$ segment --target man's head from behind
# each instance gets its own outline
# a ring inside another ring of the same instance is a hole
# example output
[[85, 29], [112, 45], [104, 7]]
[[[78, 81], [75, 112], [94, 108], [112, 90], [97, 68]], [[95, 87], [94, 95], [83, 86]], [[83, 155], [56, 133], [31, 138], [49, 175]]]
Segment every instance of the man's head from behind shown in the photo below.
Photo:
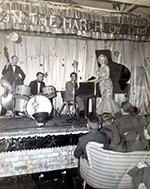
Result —
[[98, 130], [100, 128], [101, 124], [101, 119], [96, 116], [97, 115], [92, 114], [91, 113], [88, 117], [87, 121], [88, 125], [91, 130], [95, 130], [93, 129]]
[[134, 108], [132, 104], [129, 102], [126, 103], [122, 105], [122, 110], [124, 114], [124, 112], [129, 113], [134, 112]]
[[110, 125], [112, 122], [112, 117], [111, 113], [105, 112], [104, 112], [101, 117], [102, 117], [103, 126], [106, 125]]

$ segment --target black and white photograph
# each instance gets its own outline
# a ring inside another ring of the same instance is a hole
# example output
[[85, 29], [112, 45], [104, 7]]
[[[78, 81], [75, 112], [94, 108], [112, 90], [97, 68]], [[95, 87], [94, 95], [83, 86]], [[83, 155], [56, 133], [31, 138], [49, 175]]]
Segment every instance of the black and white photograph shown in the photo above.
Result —
[[0, 0], [0, 189], [150, 189], [150, 0], [21, 0]]

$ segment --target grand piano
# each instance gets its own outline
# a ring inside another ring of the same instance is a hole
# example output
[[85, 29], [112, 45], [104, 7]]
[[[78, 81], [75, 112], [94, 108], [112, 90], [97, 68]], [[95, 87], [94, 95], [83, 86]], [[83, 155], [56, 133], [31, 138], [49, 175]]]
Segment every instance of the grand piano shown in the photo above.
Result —
[[[97, 59], [100, 54], [105, 54], [103, 55], [107, 56], [109, 62], [108, 66], [110, 67], [110, 78], [112, 79], [113, 85], [113, 94], [129, 94], [130, 85], [127, 82], [129, 81], [131, 74], [129, 70], [126, 66], [116, 63], [112, 61], [111, 52], [110, 50], [96, 50], [96, 55]], [[95, 113], [96, 109], [96, 98], [101, 96], [101, 95], [98, 84], [95, 86], [94, 87], [94, 82], [90, 82], [95, 78], [92, 76], [93, 77], [89, 78], [87, 82], [81, 82], [80, 81], [78, 90], [76, 91], [76, 95], [83, 99], [84, 101], [84, 112], [85, 118], [88, 114], [89, 106], [89, 100], [91, 97], [92, 101], [92, 112]], [[98, 63], [98, 67], [100, 66]]]

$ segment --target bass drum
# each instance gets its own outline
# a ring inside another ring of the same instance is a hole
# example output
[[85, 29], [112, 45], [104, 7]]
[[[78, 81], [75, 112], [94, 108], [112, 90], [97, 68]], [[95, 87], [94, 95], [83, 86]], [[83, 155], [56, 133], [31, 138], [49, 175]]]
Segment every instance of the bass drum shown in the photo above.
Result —
[[28, 100], [26, 107], [26, 112], [28, 116], [34, 119], [35, 119], [34, 115], [36, 115], [36, 114], [40, 116], [45, 113], [47, 113], [49, 116], [52, 111], [52, 105], [49, 99], [46, 97], [42, 95], [36, 95], [32, 97]]

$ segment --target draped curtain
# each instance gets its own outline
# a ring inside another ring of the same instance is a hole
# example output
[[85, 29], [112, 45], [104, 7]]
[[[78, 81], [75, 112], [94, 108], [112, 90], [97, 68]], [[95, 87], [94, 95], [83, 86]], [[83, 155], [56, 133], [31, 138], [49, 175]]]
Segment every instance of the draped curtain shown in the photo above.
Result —
[[[5, 32], [0, 32], [0, 64], [0, 74], [6, 62], [6, 58], [4, 56], [3, 48], [7, 46], [10, 57], [15, 54], [19, 57], [18, 65], [25, 71], [26, 77], [24, 84], [29, 85], [30, 81], [36, 79], [36, 73], [39, 71], [46, 73], [46, 77], [43, 81], [48, 85], [53, 85], [56, 89], [58, 91], [55, 105], [56, 109], [61, 107], [62, 102], [59, 91], [64, 90], [65, 86], [65, 82], [70, 79], [70, 73], [75, 70], [73, 63], [75, 59], [78, 63], [78, 82], [86, 81], [90, 77], [95, 75], [97, 69], [97, 65], [95, 53], [95, 50], [106, 49], [110, 49], [112, 55], [112, 59], [114, 62], [122, 64], [129, 68], [131, 72], [131, 78], [129, 82], [131, 86], [130, 95], [130, 102], [139, 108], [141, 114], [145, 114], [150, 113], [150, 108], [149, 104], [150, 100], [150, 47], [149, 49], [150, 42], [139, 42], [123, 40], [102, 40], [86, 39], [68, 36], [54, 35], [48, 37], [42, 36], [27, 35], [20, 33], [20, 40], [17, 42], [13, 42], [5, 36], [8, 34]], [[117, 99], [120, 103], [124, 98], [120, 95]], [[3, 94], [3, 88], [1, 87], [0, 93]]]

